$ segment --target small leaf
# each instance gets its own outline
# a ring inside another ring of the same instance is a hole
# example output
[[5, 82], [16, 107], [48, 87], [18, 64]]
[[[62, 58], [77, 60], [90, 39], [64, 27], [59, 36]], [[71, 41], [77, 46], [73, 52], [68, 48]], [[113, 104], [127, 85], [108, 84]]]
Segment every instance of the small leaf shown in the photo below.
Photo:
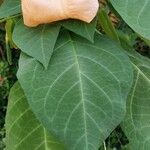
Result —
[[122, 120], [125, 114], [126, 106], [126, 99], [132, 83], [132, 68], [126, 55], [115, 44], [115, 43], [106, 38], [96, 34], [94, 44], [78, 36], [67, 32], [62, 32], [57, 42], [54, 52], [47, 70], [43, 69], [40, 63], [24, 54], [22, 54], [19, 63], [18, 79], [22, 86], [33, 111], [46, 128], [55, 135], [63, 142], [64, 142], [68, 149], [73, 150], [96, 150], [113, 130]]
[[21, 9], [20, 10], [21, 6], [20, 7], [21, 3], [20, 5], [21, 1], [20, 3], [21, 0], [4, 0], [4, 1], [0, 7], [0, 19], [12, 16], [12, 15], [16, 15], [16, 14], [20, 13]]
[[8, 39], [8, 43], [9, 42], [11, 48], [16, 48], [16, 46], [13, 41], [12, 38], [12, 33], [14, 28], [15, 22], [13, 19], [9, 19], [6, 21], [5, 28]]
[[76, 20], [69, 20], [60, 22], [62, 26], [63, 26], [67, 29], [87, 39], [92, 42], [93, 42], [94, 38], [94, 34], [96, 29], [97, 20], [96, 18], [90, 23], [86, 23], [82, 21]]
[[110, 19], [104, 9], [100, 9], [98, 17], [99, 17], [99, 22], [105, 32], [110, 38], [119, 42], [120, 42], [119, 39], [119, 38], [115, 29], [110, 20]]
[[44, 25], [42, 25], [35, 28], [29, 28], [25, 26], [21, 20], [16, 24], [13, 35], [13, 39], [15, 43], [23, 52], [36, 59], [43, 64], [45, 68], [47, 68], [52, 54], [53, 52], [54, 47], [59, 33], [60, 27], [59, 25], [54, 24], [48, 25], [50, 24]]
[[114, 7], [121, 16], [125, 21], [132, 29], [143, 37], [150, 40], [150, 25], [149, 21], [150, 17], [150, 10], [149, 12], [150, 4], [150, 0], [110, 0]]
[[45, 130], [36, 118], [30, 109], [23, 91], [18, 83], [16, 83], [11, 90], [9, 98], [9, 102], [7, 110], [6, 123], [6, 149], [9, 150], [64, 150], [63, 146], [51, 135]]
[[131, 59], [134, 70], [134, 81], [133, 86], [128, 98], [127, 107], [127, 113], [122, 125], [125, 132], [129, 140], [128, 150], [149, 150], [150, 148], [150, 60], [139, 55], [135, 53], [128, 53]]
[[6, 30], [5, 38], [6, 52], [7, 60], [10, 65], [12, 65], [12, 49], [10, 48], [16, 48], [16, 47], [13, 41], [12, 40], [12, 33], [14, 26], [14, 21], [12, 19], [8, 19], [5, 24], [5, 32]]

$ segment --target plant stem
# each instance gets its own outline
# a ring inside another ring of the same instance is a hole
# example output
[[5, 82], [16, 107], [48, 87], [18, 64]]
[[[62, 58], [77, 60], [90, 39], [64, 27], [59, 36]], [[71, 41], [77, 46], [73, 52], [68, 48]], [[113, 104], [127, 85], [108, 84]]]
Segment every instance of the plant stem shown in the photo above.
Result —
[[107, 150], [105, 140], [103, 143], [104, 146], [104, 150]]

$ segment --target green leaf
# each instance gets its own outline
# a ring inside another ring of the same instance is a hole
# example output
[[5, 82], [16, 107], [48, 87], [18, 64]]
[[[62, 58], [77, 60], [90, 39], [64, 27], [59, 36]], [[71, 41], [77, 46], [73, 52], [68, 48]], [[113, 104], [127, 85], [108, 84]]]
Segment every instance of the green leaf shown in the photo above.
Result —
[[69, 20], [60, 22], [62, 26], [63, 26], [67, 29], [87, 39], [92, 42], [93, 42], [94, 38], [94, 34], [96, 29], [97, 19], [96, 17], [91, 23], [86, 23], [82, 21], [76, 20]]
[[5, 29], [6, 33], [5, 36], [5, 40], [6, 50], [7, 60], [10, 65], [12, 65], [12, 49], [10, 49], [16, 47], [12, 40], [12, 32], [14, 27], [14, 23], [13, 19], [8, 19], [5, 24]]
[[133, 54], [129, 53], [132, 63], [134, 70], [134, 83], [131, 91], [128, 98], [127, 107], [127, 114], [122, 126], [123, 126], [125, 132], [129, 140], [128, 150], [149, 150], [150, 148], [150, 60], [145, 58], [144, 57], [137, 54]]
[[46, 130], [44, 129], [30, 109], [23, 91], [21, 87], [18, 83], [16, 83], [11, 90], [9, 98], [9, 102], [7, 110], [6, 123], [6, 150], [61, 150], [65, 149], [63, 147], [53, 136], [46, 132]]
[[7, 40], [11, 48], [16, 48], [16, 46], [13, 41], [12, 38], [12, 33], [14, 28], [15, 22], [13, 19], [8, 19], [5, 24], [5, 28], [8, 40], [7, 38]]
[[94, 44], [73, 34], [66, 32], [62, 32], [57, 42], [54, 52], [47, 70], [44, 70], [40, 64], [33, 58], [31, 58], [24, 54], [21, 55], [19, 65], [18, 78], [24, 90], [31, 107], [35, 114], [47, 129], [55, 135], [63, 142], [66, 144], [69, 150], [96, 150], [108, 136], [112, 131], [122, 120], [125, 114], [126, 106], [126, 99], [132, 83], [132, 68], [126, 55], [115, 44], [115, 43], [106, 38], [96, 34]]
[[0, 19], [12, 16], [12, 15], [16, 15], [16, 14], [20, 13], [21, 9], [19, 8], [21, 7], [20, 4], [20, 0], [4, 0], [4, 1], [0, 7]]
[[36, 59], [43, 64], [45, 68], [47, 68], [52, 54], [53, 52], [54, 47], [59, 33], [60, 27], [59, 25], [54, 24], [48, 25], [50, 24], [44, 25], [43, 25], [33, 28], [26, 27], [21, 20], [16, 24], [13, 35], [13, 39], [15, 43], [23, 52]]
[[125, 49], [126, 50], [133, 49], [133, 46], [137, 37], [138, 36], [134, 33], [130, 33], [130, 34], [125, 33], [121, 30], [116, 30], [119, 38], [121, 47]]
[[113, 26], [111, 21], [110, 20], [110, 19], [107, 14], [105, 10], [104, 9], [100, 9], [98, 16], [99, 18], [99, 22], [105, 32], [110, 38], [119, 42], [120, 42], [119, 38], [115, 29], [114, 26]]
[[112, 3], [114, 7], [125, 21], [133, 30], [145, 38], [150, 40], [150, 25], [149, 21], [150, 17], [150, 10], [149, 12], [150, 4], [150, 0], [111, 0], [111, 4]]

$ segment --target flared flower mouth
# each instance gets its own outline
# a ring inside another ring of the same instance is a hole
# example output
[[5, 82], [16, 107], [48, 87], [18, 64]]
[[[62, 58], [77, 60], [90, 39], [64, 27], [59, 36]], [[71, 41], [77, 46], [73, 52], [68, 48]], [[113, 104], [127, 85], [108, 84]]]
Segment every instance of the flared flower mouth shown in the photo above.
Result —
[[30, 27], [33, 27], [38, 25], [41, 24], [49, 23], [61, 20], [68, 19], [76, 19], [84, 21], [88, 23], [92, 21], [94, 17], [95, 17], [98, 10], [99, 6], [98, 0], [22, 0], [22, 9], [24, 21], [24, 24]]

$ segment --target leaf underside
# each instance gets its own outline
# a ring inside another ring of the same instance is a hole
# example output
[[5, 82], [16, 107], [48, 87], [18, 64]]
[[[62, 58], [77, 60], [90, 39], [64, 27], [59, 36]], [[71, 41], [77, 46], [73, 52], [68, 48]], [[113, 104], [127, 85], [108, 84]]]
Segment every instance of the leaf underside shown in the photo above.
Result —
[[34, 59], [22, 53], [19, 64], [18, 78], [24, 90], [30, 105], [35, 114], [45, 127], [55, 135], [71, 150], [97, 150], [100, 145], [117, 125], [121, 122], [125, 114], [126, 106], [126, 98], [131, 86], [132, 80], [132, 68], [127, 57], [115, 44], [115, 43], [97, 34], [95, 40], [94, 44], [84, 39], [67, 32], [62, 32], [58, 40], [48, 68], [44, 70], [41, 64]]

